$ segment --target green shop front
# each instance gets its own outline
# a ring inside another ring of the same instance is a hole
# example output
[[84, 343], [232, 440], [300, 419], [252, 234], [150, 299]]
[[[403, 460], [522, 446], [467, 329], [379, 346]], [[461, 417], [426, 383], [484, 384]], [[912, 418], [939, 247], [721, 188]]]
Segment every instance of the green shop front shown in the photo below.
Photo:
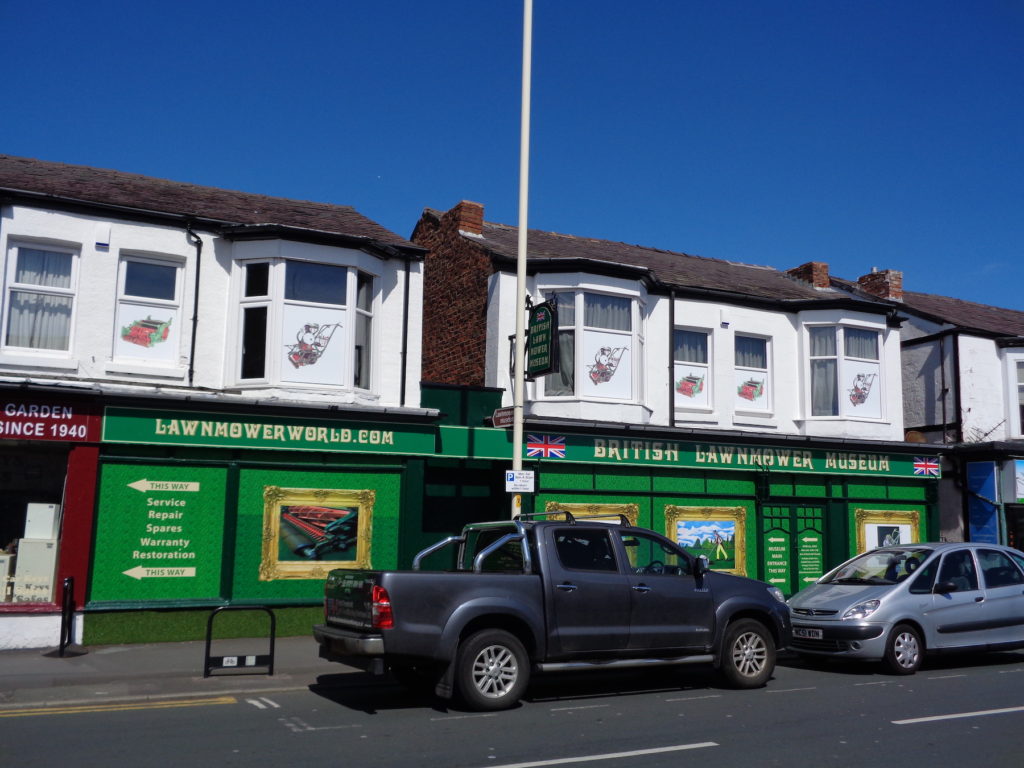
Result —
[[[92, 554], [83, 636], [86, 643], [164, 640], [201, 637], [211, 608], [227, 605], [274, 607], [280, 633], [305, 633], [320, 614], [323, 578], [335, 567], [396, 567], [404, 521], [418, 525], [425, 457], [435, 455], [437, 430], [432, 417], [422, 415], [404, 420], [355, 420], [329, 415], [267, 414], [107, 406], [104, 415]], [[254, 631], [240, 611], [228, 624], [241, 622], [237, 634]], [[254, 621], [264, 621], [264, 613], [253, 612]]]
[[[707, 554], [713, 568], [762, 579], [791, 595], [858, 551], [888, 543], [937, 540], [939, 457], [920, 451], [925, 446], [904, 444], [830, 444], [826, 441], [718, 442], [675, 439], [671, 432], [638, 435], [587, 433], [527, 424], [524, 439], [524, 468], [535, 472], [535, 493], [523, 496], [523, 509], [538, 512], [566, 509], [572, 512], [624, 515], [631, 521], [664, 534], [695, 554]], [[472, 436], [442, 428], [442, 443], [459, 440], [479, 458], [511, 455], [511, 434], [507, 430], [470, 429]], [[455, 453], [455, 446], [445, 445], [445, 454]]]

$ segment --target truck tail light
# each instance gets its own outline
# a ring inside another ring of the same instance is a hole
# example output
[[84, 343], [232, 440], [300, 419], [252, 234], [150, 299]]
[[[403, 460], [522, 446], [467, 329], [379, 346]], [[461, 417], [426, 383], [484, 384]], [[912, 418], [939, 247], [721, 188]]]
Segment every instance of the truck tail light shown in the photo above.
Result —
[[386, 589], [378, 585], [372, 587], [371, 601], [372, 599], [372, 627], [376, 629], [389, 629], [394, 627], [394, 619], [391, 604], [390, 597]]

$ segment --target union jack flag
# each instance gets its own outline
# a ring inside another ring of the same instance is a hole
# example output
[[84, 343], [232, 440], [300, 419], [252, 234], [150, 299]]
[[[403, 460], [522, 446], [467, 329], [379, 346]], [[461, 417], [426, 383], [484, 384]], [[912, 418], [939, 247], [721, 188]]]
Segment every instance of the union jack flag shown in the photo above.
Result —
[[565, 436], [536, 435], [527, 435], [527, 457], [556, 458], [566, 458], [566, 453]]
[[940, 476], [939, 460], [930, 458], [914, 457], [913, 470], [915, 475], [932, 476], [936, 477]]

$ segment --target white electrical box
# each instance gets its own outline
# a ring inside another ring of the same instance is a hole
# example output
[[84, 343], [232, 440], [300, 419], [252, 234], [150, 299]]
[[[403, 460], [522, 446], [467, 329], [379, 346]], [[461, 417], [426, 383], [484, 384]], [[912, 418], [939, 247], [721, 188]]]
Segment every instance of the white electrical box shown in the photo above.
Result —
[[14, 575], [13, 598], [15, 602], [52, 602], [53, 598], [57, 559], [57, 541], [53, 539], [30, 539], [24, 538], [19, 540]]
[[58, 535], [60, 518], [60, 504], [28, 503], [26, 511], [24, 538], [29, 539], [56, 539]]

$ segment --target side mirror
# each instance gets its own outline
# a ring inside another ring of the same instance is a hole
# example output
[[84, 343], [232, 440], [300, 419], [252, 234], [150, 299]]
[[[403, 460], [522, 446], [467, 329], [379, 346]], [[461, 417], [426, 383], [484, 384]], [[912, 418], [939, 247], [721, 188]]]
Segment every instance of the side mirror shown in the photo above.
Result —
[[937, 594], [946, 594], [958, 591], [957, 585], [953, 582], [948, 580], [935, 583], [932, 591]]
[[699, 555], [695, 561], [694, 576], [700, 578], [709, 571], [709, 561], [706, 555]]

